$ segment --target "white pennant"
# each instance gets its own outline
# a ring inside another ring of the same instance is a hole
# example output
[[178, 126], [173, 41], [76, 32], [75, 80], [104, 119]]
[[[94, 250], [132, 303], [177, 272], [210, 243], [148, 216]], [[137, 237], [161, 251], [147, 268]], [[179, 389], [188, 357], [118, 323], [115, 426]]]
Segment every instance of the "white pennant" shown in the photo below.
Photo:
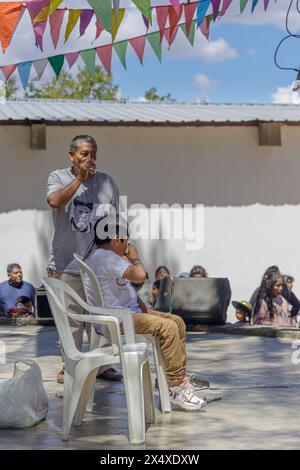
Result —
[[32, 81], [36, 81], [41, 79], [43, 73], [48, 63], [48, 60], [46, 59], [41, 59], [33, 62], [33, 66], [37, 75], [32, 79]]

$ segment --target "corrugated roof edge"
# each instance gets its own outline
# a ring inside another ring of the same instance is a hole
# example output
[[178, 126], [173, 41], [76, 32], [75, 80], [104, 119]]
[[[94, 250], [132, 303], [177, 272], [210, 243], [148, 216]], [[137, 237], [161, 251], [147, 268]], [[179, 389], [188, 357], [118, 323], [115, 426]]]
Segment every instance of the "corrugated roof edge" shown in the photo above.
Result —
[[7, 103], [28, 103], [34, 103], [32, 102], [41, 103], [79, 103], [102, 104], [134, 104], [142, 106], [147, 105], [155, 105], [160, 106], [168, 104], [169, 105], [190, 105], [213, 106], [235, 106], [240, 107], [244, 106], [253, 107], [261, 107], [259, 106], [268, 107], [266, 106], [275, 107], [291, 107], [300, 108], [300, 104], [288, 103], [261, 103], [233, 102], [211, 102], [193, 101], [189, 102], [171, 101], [154, 101], [128, 100], [124, 99], [118, 100], [91, 100], [87, 99], [83, 100], [67, 99], [47, 99], [29, 98], [25, 99], [18, 98], [11, 100], [6, 100]]

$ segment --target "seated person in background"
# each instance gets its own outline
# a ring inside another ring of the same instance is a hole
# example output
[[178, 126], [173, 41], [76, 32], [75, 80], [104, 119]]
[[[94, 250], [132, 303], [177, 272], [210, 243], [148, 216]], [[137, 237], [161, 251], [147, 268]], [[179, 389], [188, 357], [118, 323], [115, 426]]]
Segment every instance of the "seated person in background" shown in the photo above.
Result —
[[291, 316], [294, 320], [299, 313], [300, 307], [300, 302], [299, 300], [292, 290], [293, 289], [294, 277], [293, 277], [289, 275], [283, 275], [283, 290], [282, 294], [284, 298], [288, 301], [291, 307], [290, 310]]
[[157, 301], [159, 293], [160, 286], [161, 280], [159, 279], [155, 281], [154, 281], [152, 285], [151, 296], [152, 294], [152, 307], [155, 308], [155, 305]]
[[207, 273], [205, 269], [201, 266], [199, 265], [195, 265], [191, 270], [189, 276], [189, 277], [194, 278], [205, 278], [207, 277]]
[[243, 301], [232, 301], [232, 306], [236, 309], [236, 313], [235, 313], [237, 321], [234, 325], [246, 325], [251, 323], [252, 307], [247, 301], [241, 300]]
[[158, 280], [163, 278], [167, 276], [170, 276], [170, 272], [168, 268], [165, 266], [160, 266], [156, 269], [155, 274], [155, 280]]
[[283, 282], [281, 274], [275, 270], [271, 270], [266, 274], [264, 276], [261, 285], [257, 294], [257, 299], [253, 309], [253, 324], [258, 325], [268, 325], [278, 327], [293, 327], [289, 308], [289, 304], [286, 299], [282, 296]]
[[[292, 276], [282, 275], [283, 281], [283, 287], [281, 296], [288, 300], [291, 317], [295, 318], [298, 315], [300, 307], [300, 302], [296, 296], [292, 291], [294, 279]], [[266, 279], [269, 275], [276, 274], [281, 275], [280, 271], [278, 266], [274, 265], [268, 267], [264, 273], [262, 280]], [[255, 307], [257, 301], [259, 290], [259, 286], [253, 293], [250, 299], [249, 303], [254, 307]], [[288, 283], [286, 282], [289, 277]]]
[[22, 270], [20, 265], [16, 263], [12, 263], [7, 266], [7, 270], [8, 280], [0, 284], [0, 311], [7, 314], [11, 309], [15, 308], [17, 299], [21, 296], [25, 296], [29, 298], [32, 304], [34, 304], [35, 291], [33, 285], [23, 280], [23, 275]]
[[[130, 283], [143, 283], [147, 274], [140, 260], [137, 249], [132, 245], [128, 243], [127, 229], [107, 223], [103, 230], [103, 223], [99, 225], [100, 219], [96, 223], [94, 228], [95, 232], [94, 244], [96, 249], [90, 252], [84, 262], [93, 270], [101, 286], [104, 306], [131, 309], [136, 333], [145, 334], [151, 334], [159, 337], [172, 402], [183, 409], [188, 410], [200, 410], [207, 402], [196, 396], [194, 387], [186, 373], [185, 324], [179, 316], [147, 309], [143, 303], [139, 301], [135, 290]], [[92, 304], [96, 304], [91, 283], [87, 282], [87, 299]], [[104, 232], [98, 233], [97, 228], [98, 224]]]

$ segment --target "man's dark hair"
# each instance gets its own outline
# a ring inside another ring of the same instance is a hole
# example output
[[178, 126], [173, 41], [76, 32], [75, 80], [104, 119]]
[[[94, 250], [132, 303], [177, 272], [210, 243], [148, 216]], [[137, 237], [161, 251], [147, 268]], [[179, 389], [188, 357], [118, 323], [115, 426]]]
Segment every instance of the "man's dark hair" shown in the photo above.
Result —
[[7, 273], [9, 273], [15, 268], [21, 269], [21, 266], [17, 263], [10, 263], [12, 264], [8, 264], [7, 267]]
[[77, 151], [80, 144], [83, 143], [90, 143], [94, 145], [97, 151], [97, 145], [96, 140], [92, 137], [88, 135], [78, 135], [73, 138], [70, 144], [69, 150], [72, 154], [76, 152]]
[[94, 241], [96, 245], [103, 245], [110, 242], [110, 241], [114, 239], [116, 235], [123, 239], [128, 236], [128, 228], [126, 228], [118, 223], [114, 224], [113, 223], [109, 223], [109, 221], [103, 225], [102, 230], [103, 228], [103, 236], [100, 237], [99, 230], [97, 230], [98, 225], [102, 220], [103, 219], [99, 219], [96, 223], [94, 227]]

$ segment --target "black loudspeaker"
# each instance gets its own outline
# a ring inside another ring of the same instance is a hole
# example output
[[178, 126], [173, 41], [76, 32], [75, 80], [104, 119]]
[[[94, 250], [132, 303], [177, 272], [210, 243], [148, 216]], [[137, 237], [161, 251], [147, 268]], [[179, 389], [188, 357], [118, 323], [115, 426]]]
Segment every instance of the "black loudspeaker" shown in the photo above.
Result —
[[159, 295], [154, 309], [166, 312], [170, 311], [181, 316], [186, 323], [198, 324], [217, 325], [225, 324], [227, 319], [227, 310], [230, 303], [231, 295], [231, 290], [229, 280], [225, 278], [172, 278], [168, 276], [161, 280]]
[[47, 297], [45, 288], [42, 285], [41, 287], [35, 289], [35, 310], [36, 318], [39, 319], [51, 319], [53, 318], [52, 314]]

